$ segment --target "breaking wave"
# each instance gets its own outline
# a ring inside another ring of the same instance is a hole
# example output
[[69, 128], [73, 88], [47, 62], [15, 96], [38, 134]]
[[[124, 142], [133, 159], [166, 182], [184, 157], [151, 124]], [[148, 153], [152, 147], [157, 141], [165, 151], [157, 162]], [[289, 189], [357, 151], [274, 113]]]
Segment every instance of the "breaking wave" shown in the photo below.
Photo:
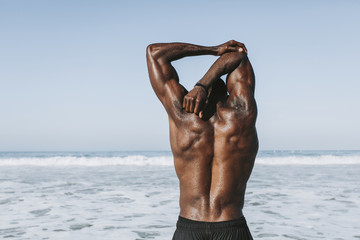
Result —
[[[131, 166], [173, 166], [173, 159], [171, 155], [157, 156], [135, 155], [130, 155], [128, 156], [117, 156], [113, 157], [101, 156], [89, 156], [85, 157], [79, 156], [62, 156], [40, 157], [28, 157], [24, 156], [18, 157], [10, 157], [0, 158], [0, 166], [64, 166], [62, 167], [71, 166], [87, 166], [91, 167], [102, 166], [120, 166], [124, 165]], [[341, 156], [331, 155], [321, 155], [319, 156], [282, 156], [260, 157], [256, 158], [256, 164], [267, 165], [339, 165], [360, 164], [360, 155]]]

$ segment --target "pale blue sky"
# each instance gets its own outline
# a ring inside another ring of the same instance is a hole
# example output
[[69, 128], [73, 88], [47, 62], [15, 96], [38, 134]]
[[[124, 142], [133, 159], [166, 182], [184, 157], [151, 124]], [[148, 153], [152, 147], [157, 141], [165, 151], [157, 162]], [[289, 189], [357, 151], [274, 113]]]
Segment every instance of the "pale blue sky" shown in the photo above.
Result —
[[[207, 45], [215, 45], [233, 39], [246, 43], [256, 75], [257, 85], [256, 94], [259, 112], [257, 125], [261, 149], [360, 149], [360, 64], [360, 1], [294, 1], [90, 1], [10, 1], [0, 0], [0, 151], [57, 150], [169, 150], [167, 116], [152, 90], [148, 78], [145, 59], [145, 48], [149, 43], [179, 41]], [[185, 58], [175, 63], [182, 83], [189, 88], [203, 75], [216, 58], [212, 56]]]

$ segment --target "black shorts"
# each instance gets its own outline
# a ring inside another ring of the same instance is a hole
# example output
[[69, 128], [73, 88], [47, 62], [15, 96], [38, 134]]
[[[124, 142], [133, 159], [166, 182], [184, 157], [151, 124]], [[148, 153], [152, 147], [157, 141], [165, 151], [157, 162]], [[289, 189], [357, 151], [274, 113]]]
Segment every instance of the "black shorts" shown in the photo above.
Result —
[[177, 224], [177, 228], [172, 239], [175, 240], [253, 240], [245, 219], [244, 217], [237, 219], [228, 221], [218, 222], [206, 222], [196, 221], [188, 219], [181, 217], [179, 217]]

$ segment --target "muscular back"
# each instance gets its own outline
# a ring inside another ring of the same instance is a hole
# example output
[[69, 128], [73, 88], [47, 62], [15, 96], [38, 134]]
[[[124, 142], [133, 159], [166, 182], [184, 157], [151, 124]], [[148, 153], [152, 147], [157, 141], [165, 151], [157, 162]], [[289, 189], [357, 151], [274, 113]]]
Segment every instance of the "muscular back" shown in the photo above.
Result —
[[162, 101], [169, 115], [170, 133], [170, 143], [174, 158], [175, 169], [180, 183], [180, 215], [186, 218], [201, 221], [224, 221], [238, 218], [242, 216], [242, 210], [246, 185], [251, 173], [258, 148], [258, 143], [255, 125], [257, 111], [253, 94], [254, 88], [254, 77], [250, 63], [246, 57], [228, 76], [226, 85], [228, 93], [215, 93], [219, 89], [212, 89], [210, 96], [211, 100], [206, 111], [210, 113], [208, 118], [204, 120], [194, 113], [189, 113], [180, 107], [184, 97], [188, 93], [178, 82], [176, 78], [168, 81], [168, 91], [178, 92], [177, 96], [166, 96]]

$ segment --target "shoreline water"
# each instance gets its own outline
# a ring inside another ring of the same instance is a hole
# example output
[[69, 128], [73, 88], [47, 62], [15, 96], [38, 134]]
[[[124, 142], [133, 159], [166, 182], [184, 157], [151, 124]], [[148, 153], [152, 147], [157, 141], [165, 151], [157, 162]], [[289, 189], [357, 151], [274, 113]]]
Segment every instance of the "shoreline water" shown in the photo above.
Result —
[[[173, 166], [171, 151], [129, 151], [107, 152], [102, 152], [0, 152], [0, 166], [18, 166], [22, 165], [45, 166], [105, 166], [128, 165], [134, 165], [138, 166], [147, 165]], [[260, 151], [257, 156], [255, 164], [278, 165], [321, 165], [338, 164], [342, 165], [347, 164], [360, 164], [360, 151], [353, 150], [343, 151], [280, 151]]]
[[[157, 152], [146, 153], [142, 152], [112, 152], [92, 153], [86, 152], [68, 153], [35, 153], [31, 155], [15, 153], [0, 153], [0, 227], [0, 238], [7, 238], [19, 240], [32, 239], [82, 239], [120, 239], [129, 240], [146, 239], [167, 240], [172, 238], [179, 210], [178, 202], [179, 196], [178, 181], [173, 167], [171, 153]], [[360, 238], [358, 219], [360, 212], [360, 187], [358, 177], [360, 170], [360, 151], [310, 152], [260, 152], [247, 188], [244, 211], [248, 224], [254, 238], [263, 240], [294, 239], [355, 240]], [[18, 163], [11, 165], [3, 163], [10, 160]], [[351, 160], [349, 164], [342, 164], [346, 159]]]

